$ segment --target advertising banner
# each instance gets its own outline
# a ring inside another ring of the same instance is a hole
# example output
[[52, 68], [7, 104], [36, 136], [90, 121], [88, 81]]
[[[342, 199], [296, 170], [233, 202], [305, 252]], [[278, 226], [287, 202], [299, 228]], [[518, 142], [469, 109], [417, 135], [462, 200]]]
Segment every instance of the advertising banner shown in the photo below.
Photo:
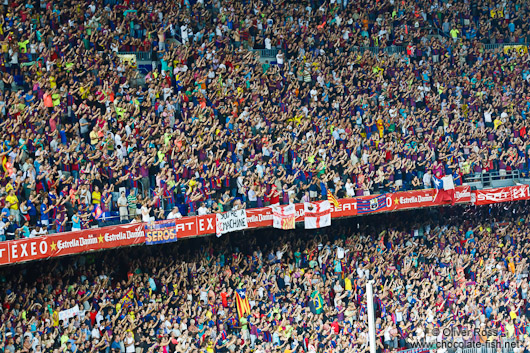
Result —
[[138, 244], [145, 242], [144, 225], [140, 223], [117, 226], [111, 226], [102, 228], [90, 229], [47, 236], [50, 250], [49, 255], [53, 257], [78, 253], [89, 251], [107, 249]]
[[[213, 234], [221, 235], [230, 232], [246, 229], [274, 226], [274, 214], [272, 206], [263, 208], [232, 211], [221, 214], [214, 214], [155, 222], [150, 224], [140, 223], [84, 230], [10, 241], [0, 242], [0, 265], [43, 259], [92, 251], [146, 243], [150, 245], [177, 241], [177, 239]], [[304, 209], [304, 204], [287, 205], [277, 208], [277, 217], [281, 214], [290, 221], [277, 221], [275, 227], [283, 229], [293, 229], [292, 216], [295, 222], [304, 222], [307, 228], [318, 228], [331, 224], [331, 218], [345, 217], [365, 213], [372, 213], [448, 205], [436, 200], [436, 190], [432, 189], [417, 190], [389, 193], [382, 195], [363, 196], [355, 198], [337, 199], [337, 203], [331, 203], [327, 200], [310, 203], [311, 207]], [[529, 185], [518, 185], [509, 187], [472, 191], [469, 186], [458, 186], [454, 188], [454, 204], [473, 202], [478, 205], [530, 199]]]
[[169, 220], [156, 222], [149, 224], [145, 224], [145, 230], [146, 244], [148, 245], [159, 244], [178, 241], [176, 240], [180, 238], [192, 237], [215, 233], [215, 214], [211, 214], [207, 215], [194, 217], [186, 217], [179, 219]]
[[368, 197], [357, 200], [357, 214], [364, 214], [376, 212], [381, 211], [387, 211], [387, 194], [383, 194], [379, 195], [376, 195], [372, 197]]
[[492, 189], [480, 190], [476, 190], [474, 193], [475, 197], [474, 204], [479, 205], [484, 205], [494, 203], [506, 202], [529, 199], [529, 185], [516, 185], [518, 186], [504, 187]]
[[268, 207], [264, 207], [266, 208], [247, 209], [246, 212], [248, 228], [269, 227], [273, 225], [273, 215], [272, 208]]

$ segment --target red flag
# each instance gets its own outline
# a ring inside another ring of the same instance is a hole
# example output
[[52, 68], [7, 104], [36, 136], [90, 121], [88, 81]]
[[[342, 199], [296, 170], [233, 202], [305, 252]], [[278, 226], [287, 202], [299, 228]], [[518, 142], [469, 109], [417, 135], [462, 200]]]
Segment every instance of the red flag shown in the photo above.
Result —
[[455, 202], [455, 191], [454, 184], [452, 176], [445, 176], [440, 179], [433, 175], [433, 181], [436, 191], [434, 202], [439, 204], [442, 203], [451, 203], [453, 206]]

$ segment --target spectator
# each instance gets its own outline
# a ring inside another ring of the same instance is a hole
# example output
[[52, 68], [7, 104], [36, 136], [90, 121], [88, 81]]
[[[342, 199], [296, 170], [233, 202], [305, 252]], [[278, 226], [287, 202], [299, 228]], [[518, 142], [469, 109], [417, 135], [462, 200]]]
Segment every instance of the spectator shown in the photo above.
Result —
[[141, 210], [142, 222], [150, 223], [152, 220], [150, 215], [151, 209], [148, 205], [147, 201], [144, 201], [142, 204]]
[[127, 197], [128, 212], [129, 216], [136, 216], [137, 214], [137, 198], [135, 193], [131, 191]]
[[174, 207], [171, 211], [167, 216], [168, 221], [169, 220], [174, 219], [181, 219], [182, 217], [182, 216], [178, 208], [179, 207]]
[[6, 234], [5, 236], [6, 229], [9, 225], [9, 223], [4, 222], [3, 218], [1, 221], [0, 219], [0, 241], [5, 241], [6, 239]]
[[72, 217], [72, 231], [77, 231], [82, 229], [82, 221], [78, 210], [75, 210], [75, 212], [73, 216]]
[[210, 213], [210, 211], [205, 205], [203, 201], [200, 205], [200, 206], [197, 211], [198, 216], [206, 215]]
[[128, 206], [133, 202], [132, 198], [130, 204], [129, 200], [130, 199], [125, 196], [125, 191], [121, 190], [123, 191], [120, 191], [120, 196], [117, 201], [118, 206], [119, 210], [120, 220], [121, 222], [129, 220], [128, 219]]

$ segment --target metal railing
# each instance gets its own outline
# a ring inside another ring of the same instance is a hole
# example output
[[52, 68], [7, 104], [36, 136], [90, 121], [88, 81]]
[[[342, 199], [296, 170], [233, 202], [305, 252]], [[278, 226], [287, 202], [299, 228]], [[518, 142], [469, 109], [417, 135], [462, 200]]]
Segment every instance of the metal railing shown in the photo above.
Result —
[[504, 48], [506, 46], [516, 46], [525, 45], [527, 44], [523, 42], [521, 43], [500, 43], [484, 44], [484, 48], [487, 50], [495, 50]]
[[276, 56], [280, 50], [278, 49], [251, 49], [251, 51], [259, 53], [261, 58], [265, 59], [270, 58], [276, 58]]
[[391, 55], [396, 54], [400, 54], [406, 52], [406, 47], [400, 46], [377, 47], [376, 47], [352, 47], [353, 51], [360, 52], [361, 54], [367, 51], [368, 51], [375, 55], [382, 53], [388, 54]]
[[[465, 183], [481, 183], [482, 187], [495, 186], [495, 184], [502, 184], [504, 182], [514, 185], [517, 180], [521, 178], [521, 172], [518, 170], [512, 170], [510, 171], [502, 170], [483, 173], [477, 173], [465, 175], [463, 178]], [[499, 185], [497, 186], [503, 186]]]
[[[406, 47], [402, 46], [396, 46], [392, 45], [393, 46], [383, 47], [374, 46], [376, 47], [358, 46], [352, 47], [352, 51], [361, 53], [362, 54], [368, 51], [373, 54], [377, 55], [382, 53], [391, 55], [396, 54], [401, 54], [406, 53]], [[278, 49], [252, 49], [253, 52], [259, 53], [261, 58], [264, 59], [275, 58], [277, 53], [281, 50]], [[525, 45], [524, 43], [497, 43], [493, 44], [484, 44], [484, 50], [496, 50], [502, 48], [506, 46]]]
[[119, 51], [118, 54], [123, 55], [135, 55], [137, 61], [151, 61], [152, 59], [152, 51], [145, 52], [141, 51]]

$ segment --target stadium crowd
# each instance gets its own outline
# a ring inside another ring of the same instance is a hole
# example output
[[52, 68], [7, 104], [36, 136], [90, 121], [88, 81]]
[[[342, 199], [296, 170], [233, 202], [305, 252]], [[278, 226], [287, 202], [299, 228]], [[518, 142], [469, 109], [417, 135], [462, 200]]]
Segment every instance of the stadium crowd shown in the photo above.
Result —
[[[2, 269], [0, 273], [2, 302], [0, 317], [0, 350], [5, 353], [30, 352], [172, 353], [177, 352], [298, 352], [367, 352], [367, 312], [366, 281], [373, 281], [377, 350], [382, 353], [407, 348], [417, 343], [429, 346], [442, 342], [516, 342], [515, 353], [529, 351], [530, 308], [528, 278], [529, 229], [528, 202], [518, 202], [510, 205], [442, 208], [371, 216], [334, 222], [333, 227], [316, 231], [298, 230], [292, 231], [264, 230], [200, 239], [139, 249], [132, 248], [46, 261], [37, 267], [29, 264]], [[245, 289], [251, 312], [239, 318], [236, 308], [235, 289]], [[80, 311], [63, 320], [62, 313], [77, 306]]]
[[[329, 189], [338, 197], [431, 187], [433, 176], [453, 175], [458, 186], [465, 175], [490, 171], [528, 170], [528, 145], [527, 130], [529, 63], [527, 51], [487, 51], [485, 43], [527, 43], [528, 3], [523, 1], [331, 1], [149, 1], [111, 0], [66, 2], [3, 0], [0, 17], [0, 127], [2, 169], [0, 240], [96, 226], [100, 215], [119, 214], [120, 220], [164, 218], [170, 210], [177, 216], [321, 198]], [[138, 70], [118, 56], [119, 52], [151, 51], [155, 65], [143, 83]], [[273, 62], [262, 61], [252, 49], [281, 49]], [[376, 54], [359, 50], [363, 45], [389, 49]], [[391, 53], [402, 45], [407, 51]]]

